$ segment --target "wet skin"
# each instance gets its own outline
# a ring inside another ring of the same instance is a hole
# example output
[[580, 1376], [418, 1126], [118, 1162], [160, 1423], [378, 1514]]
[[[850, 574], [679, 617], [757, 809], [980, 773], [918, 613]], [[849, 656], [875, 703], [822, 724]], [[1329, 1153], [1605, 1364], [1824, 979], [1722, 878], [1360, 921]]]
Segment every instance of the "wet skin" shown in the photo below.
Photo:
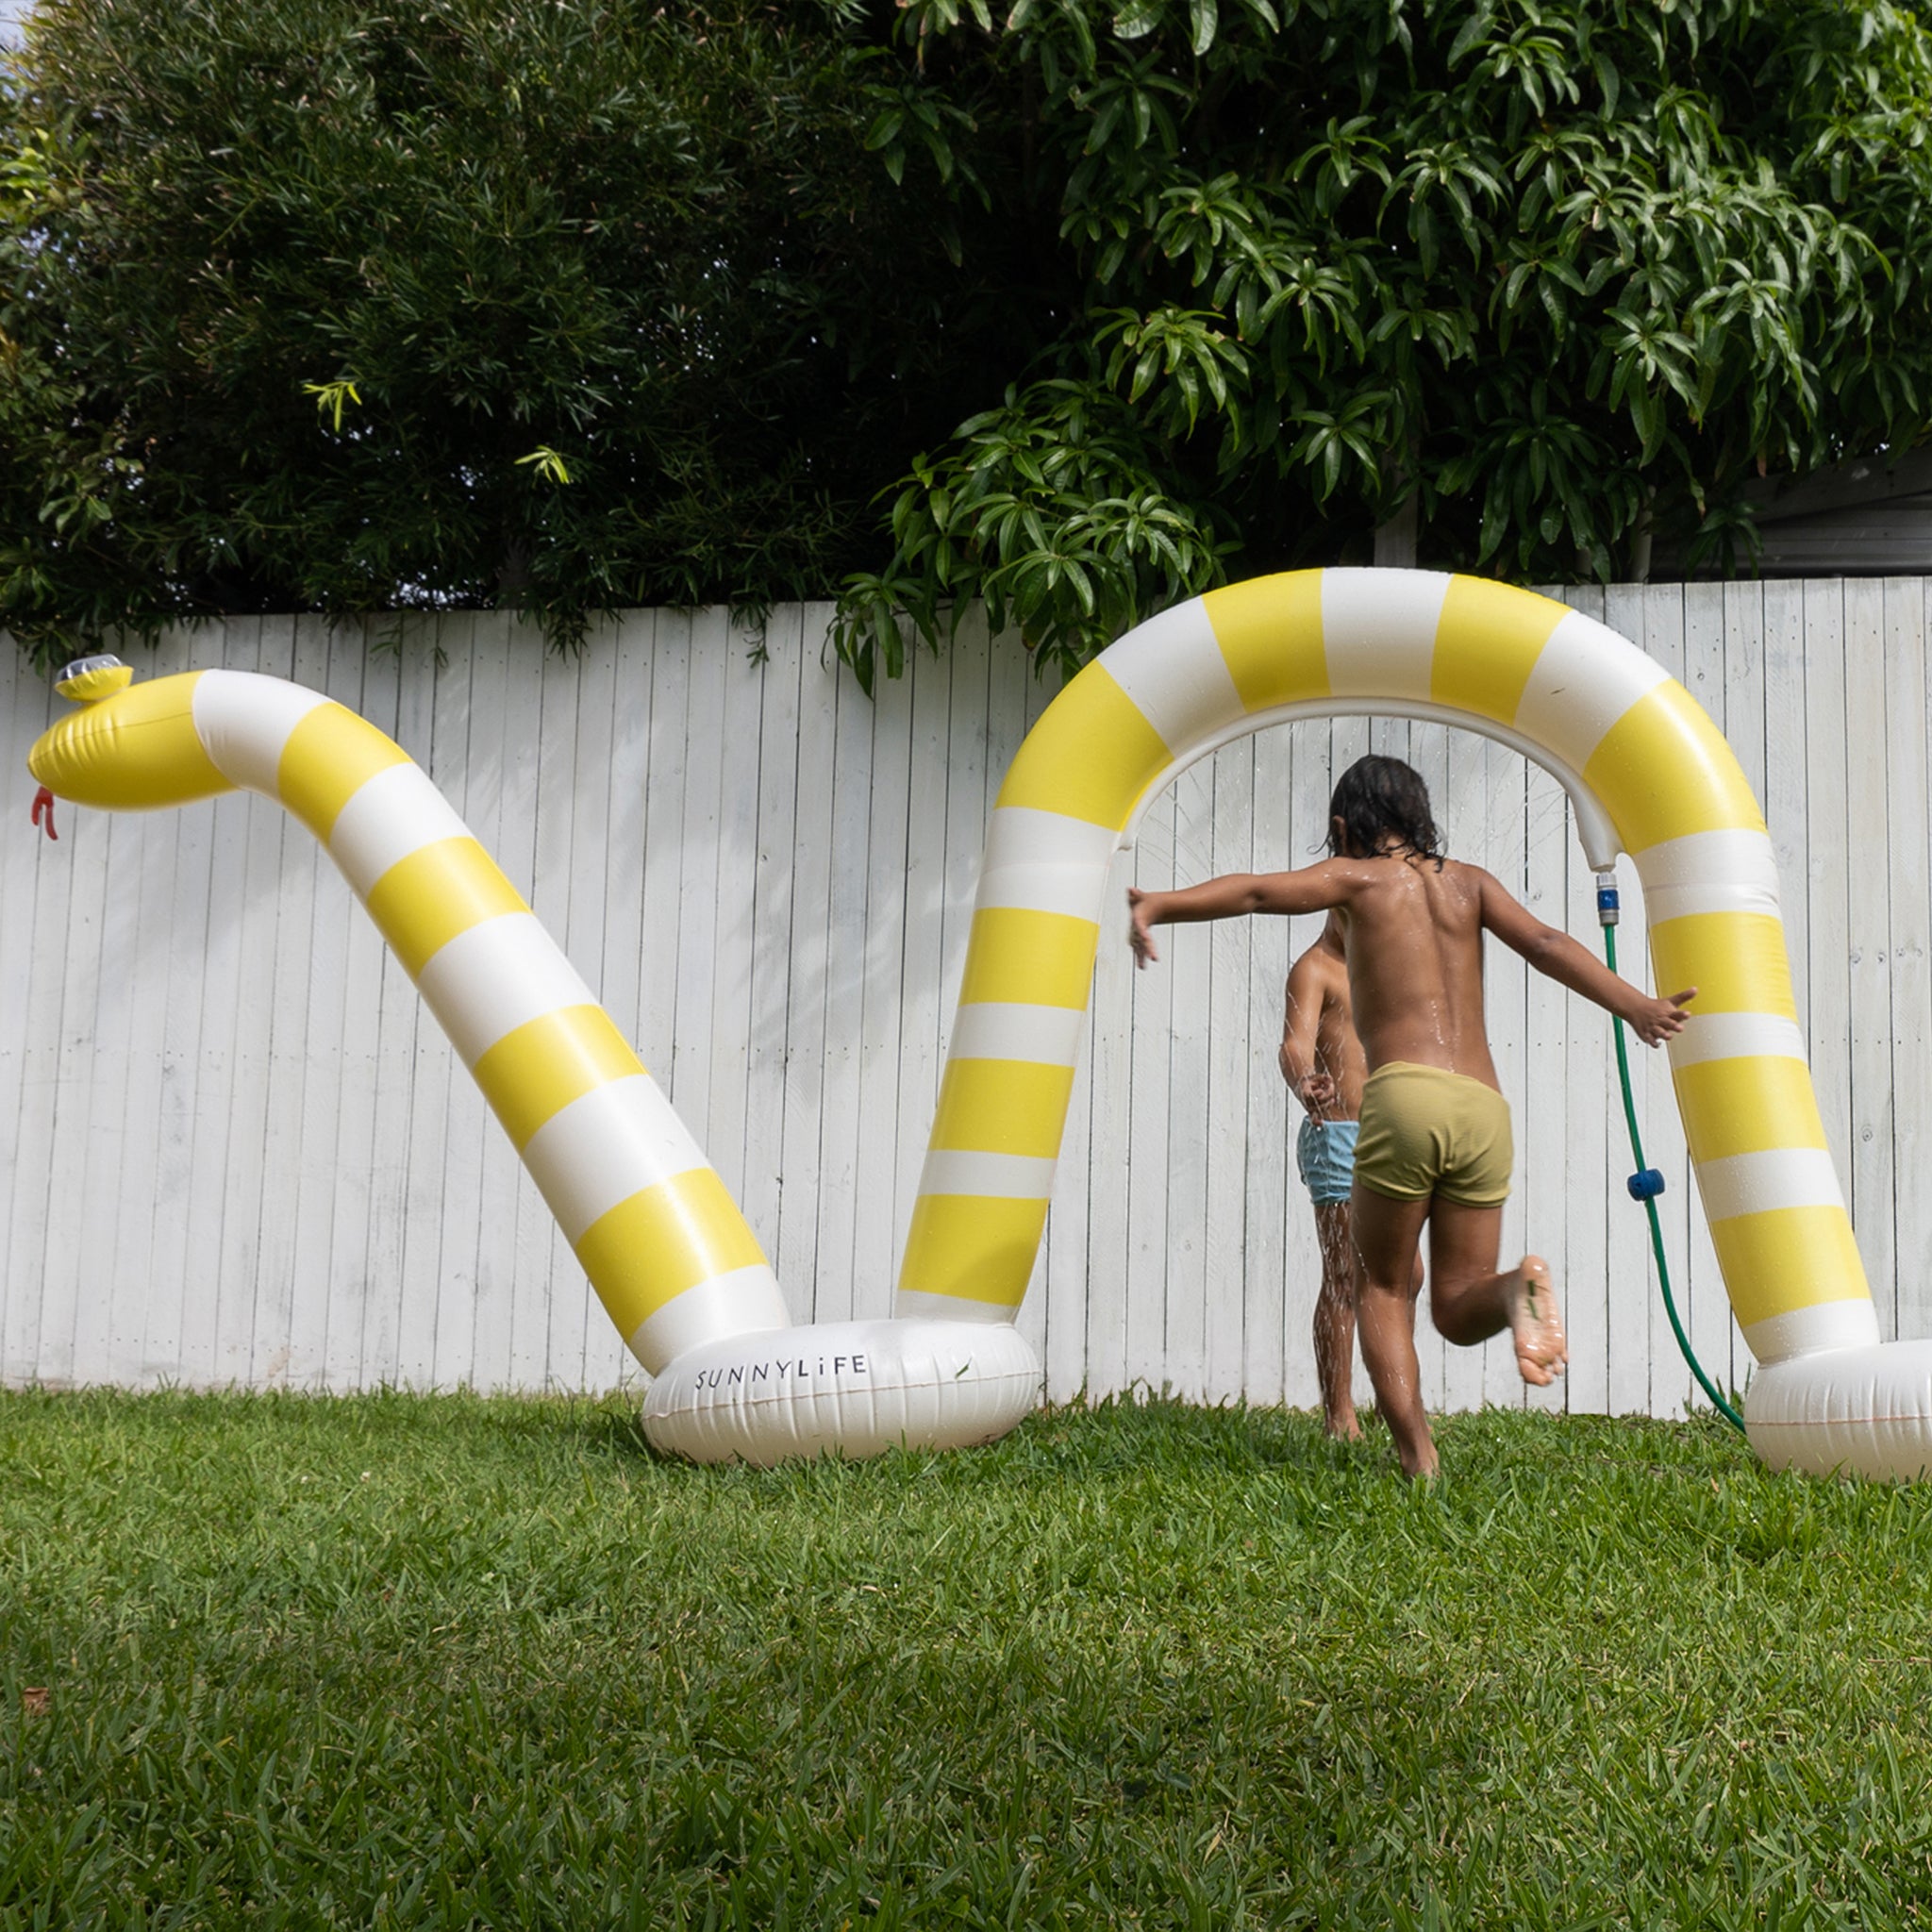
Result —
[[[1278, 1060], [1284, 1078], [1312, 1121], [1357, 1120], [1368, 1066], [1354, 1024], [1346, 959], [1339, 922], [1332, 912], [1316, 942], [1295, 960], [1286, 981], [1284, 1024]], [[1351, 1384], [1356, 1338], [1357, 1264], [1349, 1202], [1311, 1203], [1323, 1272], [1312, 1321], [1312, 1341], [1327, 1436], [1351, 1441], [1361, 1436]], [[1413, 1289], [1419, 1295], [1423, 1277], [1422, 1257], [1414, 1254]]]
[[[1172, 892], [1128, 891], [1131, 946], [1142, 967], [1157, 958], [1154, 926], [1261, 913], [1332, 912], [1347, 959], [1354, 1024], [1369, 1072], [1397, 1061], [1442, 1069], [1499, 1089], [1482, 1014], [1482, 939], [1491, 932], [1543, 974], [1623, 1019], [1650, 1046], [1680, 1031], [1694, 988], [1656, 999], [1612, 974], [1569, 936], [1537, 920], [1481, 868], [1423, 857], [1390, 837], [1373, 852], [1355, 851], [1289, 873], [1228, 875]], [[1547, 1266], [1531, 1254], [1509, 1271], [1497, 1271], [1502, 1209], [1432, 1198], [1410, 1202], [1381, 1195], [1357, 1180], [1351, 1203], [1351, 1232], [1358, 1258], [1357, 1311], [1363, 1357], [1407, 1474], [1433, 1475], [1438, 1462], [1422, 1401], [1414, 1336], [1416, 1244], [1426, 1223], [1430, 1235], [1431, 1319], [1447, 1341], [1471, 1346], [1510, 1327], [1523, 1380], [1547, 1386], [1559, 1373], [1568, 1356]]]

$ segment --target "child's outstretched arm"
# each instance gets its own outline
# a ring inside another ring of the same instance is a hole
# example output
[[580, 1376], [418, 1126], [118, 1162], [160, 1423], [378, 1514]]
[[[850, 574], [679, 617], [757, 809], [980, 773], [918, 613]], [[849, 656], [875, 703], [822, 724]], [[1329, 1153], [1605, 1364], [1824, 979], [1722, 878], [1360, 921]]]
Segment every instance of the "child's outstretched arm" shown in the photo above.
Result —
[[1653, 998], [1612, 972], [1571, 936], [1536, 919], [1488, 873], [1481, 873], [1482, 924], [1541, 973], [1588, 998], [1629, 1024], [1643, 1042], [1655, 1047], [1680, 1031], [1685, 1022], [1684, 1008], [1697, 994], [1694, 987], [1662, 998]]
[[1324, 1119], [1335, 1095], [1335, 1083], [1318, 1061], [1319, 1024], [1324, 999], [1318, 957], [1312, 950], [1296, 960], [1286, 980], [1284, 1027], [1277, 1058], [1284, 1079], [1311, 1119]]
[[1145, 891], [1129, 887], [1127, 896], [1130, 914], [1129, 944], [1141, 967], [1158, 958], [1150, 929], [1161, 924], [1200, 922], [1261, 913], [1287, 914], [1322, 910], [1345, 902], [1347, 882], [1341, 875], [1342, 862], [1330, 859], [1298, 871], [1262, 874], [1227, 874], [1193, 887], [1168, 891]]

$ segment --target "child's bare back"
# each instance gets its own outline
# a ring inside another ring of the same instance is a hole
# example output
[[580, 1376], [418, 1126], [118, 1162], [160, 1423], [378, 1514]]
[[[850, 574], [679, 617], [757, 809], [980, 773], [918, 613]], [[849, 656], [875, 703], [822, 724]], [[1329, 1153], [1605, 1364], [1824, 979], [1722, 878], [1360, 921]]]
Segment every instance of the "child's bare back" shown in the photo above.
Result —
[[1361, 860], [1330, 860], [1331, 867], [1348, 870], [1347, 896], [1338, 909], [1347, 950], [1353, 1015], [1370, 1072], [1394, 1061], [1443, 1068], [1495, 1086], [1496, 1078], [1483, 1024], [1482, 908], [1484, 874], [1454, 860], [1433, 860], [1402, 852]]

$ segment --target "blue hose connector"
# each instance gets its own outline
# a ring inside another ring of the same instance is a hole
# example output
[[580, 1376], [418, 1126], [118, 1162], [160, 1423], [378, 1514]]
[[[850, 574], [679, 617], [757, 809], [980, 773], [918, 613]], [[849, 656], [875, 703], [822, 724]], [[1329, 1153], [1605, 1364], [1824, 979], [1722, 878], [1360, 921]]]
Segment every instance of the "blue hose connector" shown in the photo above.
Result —
[[1626, 1186], [1631, 1198], [1639, 1203], [1654, 1199], [1665, 1192], [1665, 1176], [1656, 1168], [1646, 1168], [1629, 1176]]
[[1612, 927], [1620, 922], [1620, 900], [1615, 873], [1611, 871], [1597, 872], [1596, 904], [1600, 925], [1604, 927]]

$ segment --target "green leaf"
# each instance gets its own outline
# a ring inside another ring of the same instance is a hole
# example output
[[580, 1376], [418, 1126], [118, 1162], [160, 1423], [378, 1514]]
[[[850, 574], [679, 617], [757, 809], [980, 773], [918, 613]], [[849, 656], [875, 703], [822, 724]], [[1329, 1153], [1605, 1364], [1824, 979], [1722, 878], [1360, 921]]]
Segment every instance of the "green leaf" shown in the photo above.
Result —
[[1446, 54], [1446, 66], [1453, 71], [1469, 52], [1491, 30], [1491, 14], [1488, 0], [1480, 0], [1468, 11]]

